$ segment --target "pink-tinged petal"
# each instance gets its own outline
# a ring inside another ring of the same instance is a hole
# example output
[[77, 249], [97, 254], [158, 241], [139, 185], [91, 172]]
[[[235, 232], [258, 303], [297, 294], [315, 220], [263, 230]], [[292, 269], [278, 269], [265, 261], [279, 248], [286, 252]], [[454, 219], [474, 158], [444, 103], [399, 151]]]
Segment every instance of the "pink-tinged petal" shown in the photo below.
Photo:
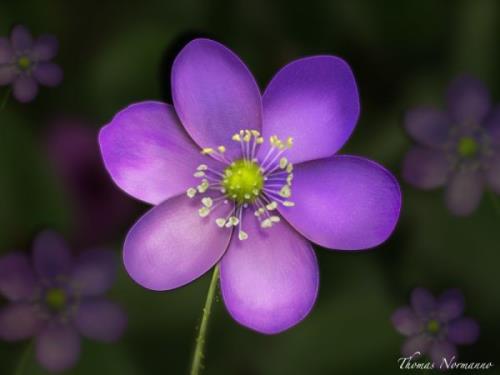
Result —
[[248, 240], [240, 241], [235, 234], [227, 251], [221, 262], [221, 290], [226, 307], [233, 318], [242, 325], [265, 334], [277, 334], [297, 324], [309, 314], [316, 300], [319, 284], [319, 273], [317, 261], [310, 243], [285, 222], [281, 222], [269, 229], [261, 229], [252, 212], [248, 209], [243, 218], [243, 227], [248, 236]]
[[60, 372], [68, 369], [74, 366], [79, 359], [80, 351], [80, 339], [76, 330], [70, 324], [60, 324], [54, 322], [46, 326], [38, 336], [36, 340], [36, 357], [38, 361], [43, 367], [52, 372]]
[[113, 251], [105, 249], [92, 249], [81, 253], [75, 262], [74, 270], [71, 277], [72, 283], [83, 296], [94, 296], [101, 295], [110, 289], [116, 277], [117, 265], [117, 257]]
[[28, 51], [32, 47], [33, 43], [33, 39], [31, 34], [29, 30], [25, 27], [21, 25], [18, 25], [13, 28], [10, 38], [12, 46], [16, 52], [20, 53]]
[[451, 289], [446, 291], [438, 298], [437, 303], [437, 313], [441, 321], [447, 322], [452, 320], [462, 315], [464, 308], [464, 297], [462, 293], [457, 289]]
[[28, 300], [33, 297], [37, 286], [37, 281], [34, 274], [32, 266], [29, 261], [28, 257], [18, 251], [1, 257], [0, 260], [0, 293], [8, 299], [12, 301], [23, 300]]
[[116, 184], [126, 192], [136, 198], [152, 204], [158, 204], [171, 197], [183, 193], [191, 186], [196, 186], [199, 182], [193, 175], [198, 165], [209, 162], [217, 163], [210, 158], [200, 154], [200, 150], [192, 141], [182, 128], [172, 106], [158, 102], [143, 102], [128, 107], [117, 114], [109, 124], [102, 128], [99, 135], [99, 141], [102, 155], [107, 169]]
[[484, 124], [485, 128], [493, 143], [500, 146], [500, 106], [495, 107], [487, 117]]
[[433, 189], [444, 185], [450, 173], [451, 164], [446, 155], [443, 151], [420, 147], [413, 147], [406, 155], [403, 164], [402, 175], [404, 180], [408, 183], [420, 189]]
[[173, 289], [185, 285], [202, 275], [217, 263], [227, 248], [232, 230], [220, 229], [215, 223], [215, 218], [224, 217], [228, 214], [222, 205], [212, 211], [208, 217], [201, 218], [198, 213], [201, 203], [196, 199], [190, 199], [183, 195], [168, 200], [148, 211], [133, 227], [128, 234], [124, 246], [124, 259], [125, 267], [130, 276], [139, 284], [146, 288], [160, 291]]
[[76, 326], [79, 332], [84, 336], [93, 340], [108, 342], [112, 342], [117, 340], [122, 336], [127, 324], [127, 316], [121, 307], [110, 301], [103, 299], [85, 299], [79, 306], [75, 321]]
[[8, 38], [4, 37], [0, 37], [0, 64], [6, 64], [11, 63], [14, 61], [15, 57], [15, 53]]
[[450, 365], [453, 360], [456, 359], [457, 354], [455, 345], [447, 341], [443, 340], [439, 340], [432, 343], [430, 347], [429, 354], [431, 358], [434, 363], [436, 369], [440, 369], [443, 370], [447, 369], [446, 364]]
[[40, 313], [35, 306], [29, 303], [13, 303], [0, 308], [0, 339], [8, 341], [17, 341], [29, 338], [35, 335], [41, 328], [44, 322], [41, 318]]
[[172, 67], [172, 95], [175, 109], [183, 125], [194, 140], [202, 147], [216, 147], [220, 145], [225, 145], [230, 156], [239, 155], [240, 146], [237, 142], [231, 141], [231, 136], [243, 129], [250, 129], [261, 130], [262, 107], [259, 89], [252, 75], [242, 61], [231, 51], [217, 42], [206, 39], [195, 39], [186, 45], [177, 56]]
[[[266, 140], [273, 135], [277, 135], [280, 139], [293, 138], [294, 145], [287, 153], [287, 158], [294, 163], [331, 156], [341, 148], [352, 133], [358, 119], [360, 107], [357, 86], [352, 72], [348, 64], [342, 59], [332, 56], [316, 56], [297, 60], [287, 65], [279, 71], [270, 83], [263, 96], [263, 135]], [[262, 147], [261, 154], [265, 153], [267, 147]]]
[[500, 194], [500, 149], [496, 154], [492, 156], [488, 163], [486, 167], [487, 168], [485, 174], [486, 182], [489, 188], [495, 193]]
[[482, 122], [491, 108], [491, 101], [489, 92], [482, 82], [475, 78], [470, 76], [462, 76], [455, 79], [450, 85], [447, 92], [447, 105], [453, 120], [460, 125], [467, 124], [482, 125]]
[[433, 148], [440, 148], [444, 146], [448, 139], [451, 126], [452, 125], [448, 116], [445, 112], [432, 108], [417, 108], [408, 112], [405, 117], [405, 128], [409, 135], [417, 142], [425, 146]]
[[435, 298], [429, 291], [423, 288], [416, 288], [412, 291], [410, 299], [412, 307], [416, 314], [421, 317], [426, 318], [431, 314], [435, 312], [437, 307]]
[[484, 189], [484, 178], [480, 170], [460, 169], [452, 175], [445, 193], [446, 204], [451, 213], [457, 216], [466, 216], [471, 214], [478, 208]]
[[480, 330], [478, 323], [474, 319], [468, 318], [459, 318], [449, 323], [448, 326], [447, 336], [450, 341], [456, 344], [464, 345], [465, 344], [471, 344], [478, 340]]
[[0, 85], [6, 85], [10, 84], [14, 81], [18, 74], [17, 68], [13, 65], [0, 65]]
[[36, 96], [38, 92], [38, 85], [36, 81], [32, 77], [24, 75], [20, 75], [14, 80], [13, 85], [13, 95], [19, 102], [23, 103], [27, 103], [33, 100]]
[[424, 334], [420, 334], [407, 338], [403, 344], [401, 351], [404, 356], [408, 357], [412, 356], [416, 358], [421, 357], [423, 354], [427, 353], [432, 342], [429, 336]]
[[406, 336], [413, 335], [421, 330], [422, 325], [421, 321], [410, 307], [405, 306], [396, 310], [391, 316], [391, 320], [393, 325], [398, 332]]
[[37, 82], [44, 86], [54, 87], [60, 84], [63, 78], [63, 74], [62, 70], [59, 65], [53, 63], [47, 62], [38, 63], [33, 70], [33, 75]]
[[60, 276], [69, 276], [71, 271], [72, 263], [72, 259], [71, 254], [65, 241], [59, 234], [51, 231], [43, 231], [35, 238], [33, 252], [33, 260], [35, 269], [40, 277], [50, 279]]
[[401, 204], [401, 195], [398, 183], [392, 174], [376, 163], [360, 157], [350, 156], [334, 156], [330, 158], [302, 163], [295, 167], [291, 199], [296, 205], [288, 208], [281, 207], [280, 211], [293, 227], [313, 242], [328, 248], [343, 250], [359, 250], [374, 247], [385, 241], [393, 231], [398, 220]]
[[53, 59], [57, 54], [59, 48], [59, 44], [57, 38], [52, 35], [46, 34], [38, 37], [35, 42], [33, 47], [32, 54], [33, 58], [37, 61], [47, 61]]

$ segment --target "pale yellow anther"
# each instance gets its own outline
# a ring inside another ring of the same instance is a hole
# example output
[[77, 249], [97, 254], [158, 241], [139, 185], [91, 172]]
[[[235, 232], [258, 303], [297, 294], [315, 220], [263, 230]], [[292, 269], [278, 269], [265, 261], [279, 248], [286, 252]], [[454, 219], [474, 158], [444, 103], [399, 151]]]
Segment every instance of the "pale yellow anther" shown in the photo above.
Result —
[[197, 186], [197, 189], [199, 193], [203, 193], [208, 189], [209, 185], [208, 181], [207, 180], [203, 180], [201, 184]]
[[242, 241], [248, 239], [248, 234], [245, 232], [241, 230], [240, 230], [238, 234], [239, 241], [240, 240]]
[[279, 162], [279, 166], [281, 169], [285, 169], [288, 163], [288, 159], [287, 161], [286, 157], [282, 157]]
[[193, 198], [196, 195], [197, 191], [195, 188], [189, 188], [186, 192], [186, 193], [189, 198]]
[[286, 141], [286, 144], [288, 148], [291, 148], [293, 145], [293, 137], [288, 137]]
[[260, 136], [260, 132], [256, 130], [250, 130], [251, 134], [255, 137], [259, 137]]
[[295, 206], [295, 203], [291, 201], [284, 201], [283, 204], [283, 206], [287, 207], [291, 207]]
[[245, 135], [243, 136], [243, 140], [248, 143], [249, 142], [250, 142], [252, 135], [250, 131], [249, 130], [245, 130]]
[[198, 212], [200, 217], [206, 217], [210, 212], [210, 211], [207, 207], [203, 207], [198, 210]]
[[213, 200], [209, 197], [204, 197], [201, 201], [204, 206], [208, 208], [212, 207], [213, 203]]
[[272, 223], [276, 223], [280, 222], [280, 217], [278, 216], [271, 216], [270, 219]]
[[218, 227], [223, 228], [226, 222], [227, 221], [223, 218], [217, 218], [215, 221], [217, 226], [220, 226]]
[[291, 196], [291, 190], [289, 186], [290, 185], [284, 185], [279, 192], [279, 195], [285, 198], [287, 198]]
[[272, 202], [266, 205], [266, 209], [270, 211], [275, 210], [278, 206], [277, 202], [276, 201], [272, 201]]
[[202, 164], [197, 167], [197, 171], [205, 171], [209, 168], [208, 167], [206, 164]]
[[289, 163], [286, 169], [287, 174], [288, 173], [291, 173], [293, 170], [293, 165], [290, 163]]
[[232, 138], [233, 141], [241, 142], [241, 137], [240, 135], [236, 133], [236, 134], [233, 135]]
[[213, 148], [203, 148], [201, 152], [204, 155], [210, 154], [214, 152]]
[[293, 174], [289, 174], [286, 180], [286, 181], [288, 185], [291, 185], [293, 178], [294, 177]]
[[226, 150], [225, 146], [218, 146], [218, 148], [217, 148], [220, 153], [224, 153]]
[[263, 137], [260, 137], [256, 138], [256, 143], [258, 144], [262, 144], [264, 142], [264, 138]]
[[226, 227], [237, 226], [239, 224], [239, 220], [236, 216], [232, 216], [227, 220]]
[[270, 218], [266, 218], [268, 219], [264, 219], [261, 223], [261, 227], [264, 228], [268, 228], [272, 227], [273, 224]]
[[197, 178], [204, 177], [205, 175], [206, 174], [202, 171], [199, 171], [195, 172], [193, 176]]

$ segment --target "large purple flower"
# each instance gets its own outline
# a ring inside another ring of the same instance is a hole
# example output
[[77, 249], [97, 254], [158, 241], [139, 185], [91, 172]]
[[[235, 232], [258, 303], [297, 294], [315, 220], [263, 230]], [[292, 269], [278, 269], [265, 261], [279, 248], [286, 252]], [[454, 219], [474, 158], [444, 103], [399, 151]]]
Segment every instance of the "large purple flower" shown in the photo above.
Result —
[[73, 366], [78, 359], [80, 351], [80, 334], [91, 339], [108, 342], [117, 340], [122, 334], [126, 325], [126, 315], [120, 307], [104, 298], [103, 294], [112, 286], [116, 271], [116, 259], [112, 251], [100, 249], [95, 249], [84, 252], [74, 261], [63, 239], [53, 232], [43, 232], [35, 239], [32, 260], [19, 251], [0, 257], [0, 293], [11, 302], [0, 309], [0, 338], [7, 341], [15, 341], [35, 337], [36, 358], [42, 366], [51, 371], [61, 371]]
[[417, 143], [408, 153], [404, 161], [403, 176], [408, 183], [423, 189], [431, 189], [446, 185], [445, 199], [449, 210], [456, 215], [463, 216], [471, 214], [478, 206], [485, 187], [500, 195], [500, 108], [492, 108], [489, 92], [481, 82], [469, 76], [461, 76], [453, 81], [449, 87], [446, 99], [446, 110], [424, 107], [413, 109], [407, 113], [405, 121], [406, 130]]
[[318, 265], [310, 240], [325, 247], [346, 250], [358, 250], [377, 246], [388, 238], [397, 223], [401, 201], [399, 186], [392, 174], [378, 164], [360, 157], [335, 155], [352, 133], [359, 114], [358, 90], [351, 70], [343, 60], [332, 56], [316, 56], [298, 60], [284, 67], [273, 79], [262, 96], [252, 75], [236, 55], [216, 41], [197, 39], [189, 43], [174, 60], [171, 77], [174, 106], [157, 102], [138, 103], [121, 111], [101, 131], [99, 140], [105, 164], [114, 181], [130, 195], [156, 206], [141, 218], [130, 231], [124, 244], [124, 261], [127, 271], [136, 282], [151, 290], [169, 290], [188, 284], [219, 262], [223, 300], [230, 314], [241, 324], [262, 333], [278, 333], [298, 323], [309, 313], [316, 299], [319, 284]]
[[430, 292], [422, 288], [415, 288], [411, 295], [411, 305], [399, 308], [392, 316], [392, 322], [396, 330], [407, 337], [402, 347], [402, 355], [411, 356], [418, 352], [428, 355], [434, 363], [436, 369], [443, 364], [444, 357], [449, 364], [453, 356], [457, 357], [456, 345], [473, 344], [479, 336], [479, 326], [475, 320], [463, 316], [464, 306], [464, 298], [461, 292], [455, 289], [447, 290], [436, 299]]
[[56, 56], [58, 49], [58, 41], [54, 36], [45, 34], [40, 36], [34, 41], [30, 32], [23, 26], [19, 25], [13, 28], [10, 38], [0, 37], [0, 85], [12, 85], [14, 97], [21, 102], [30, 102], [35, 98], [38, 92], [38, 84], [51, 87], [57, 86], [61, 82], [63, 75], [61, 68], [50, 61]]

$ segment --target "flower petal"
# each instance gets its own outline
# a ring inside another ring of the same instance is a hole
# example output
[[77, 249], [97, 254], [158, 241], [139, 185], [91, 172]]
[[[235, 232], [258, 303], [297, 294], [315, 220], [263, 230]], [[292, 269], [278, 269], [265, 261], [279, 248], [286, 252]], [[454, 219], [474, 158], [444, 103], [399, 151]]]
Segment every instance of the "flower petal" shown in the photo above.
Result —
[[414, 312], [410, 307], [405, 306], [396, 310], [393, 314], [391, 318], [392, 323], [396, 330], [400, 333], [406, 336], [412, 335], [420, 331], [421, 327], [421, 322]]
[[80, 339], [75, 329], [70, 325], [66, 325], [55, 323], [51, 323], [39, 334], [36, 340], [36, 358], [41, 365], [48, 370], [54, 372], [58, 372], [66, 370], [74, 366], [79, 358], [80, 352]]
[[59, 234], [51, 231], [44, 231], [39, 234], [34, 241], [33, 258], [35, 269], [41, 278], [53, 279], [58, 276], [69, 276], [72, 265], [72, 261], [71, 254], [65, 241]]
[[158, 102], [143, 102], [128, 107], [116, 115], [111, 122], [100, 131], [99, 141], [105, 165], [116, 184], [126, 192], [136, 198], [152, 204], [157, 204], [171, 197], [184, 192], [191, 186], [195, 186], [198, 180], [192, 176], [197, 166], [208, 161], [212, 162], [211, 158], [204, 157], [196, 146], [182, 128], [172, 106]]
[[456, 344], [461, 344], [461, 345], [474, 343], [478, 339], [479, 335], [479, 326], [477, 322], [473, 319], [469, 318], [460, 318], [453, 321], [448, 324], [448, 339], [452, 342]]
[[216, 147], [220, 145], [225, 145], [229, 154], [233, 156], [240, 153], [240, 144], [231, 140], [231, 136], [243, 129], [254, 129], [260, 131], [262, 113], [260, 92], [254, 78], [242, 61], [231, 51], [217, 42], [207, 39], [195, 39], [186, 45], [177, 56], [172, 67], [172, 95], [175, 109], [183, 125], [194, 140], [202, 147]]
[[31, 34], [29, 30], [25, 27], [21, 25], [16, 25], [13, 29], [10, 37], [12, 46], [16, 52], [21, 53], [26, 52], [32, 47], [33, 43], [33, 39]]
[[406, 182], [416, 187], [423, 189], [432, 189], [444, 185], [450, 173], [450, 163], [447, 158], [446, 154], [442, 151], [419, 147], [413, 147], [407, 154], [403, 162], [402, 176]]
[[216, 217], [227, 215], [218, 213], [223, 207], [216, 208], [208, 217], [202, 218], [198, 215], [198, 210], [201, 205], [197, 199], [190, 199], [183, 195], [169, 199], [147, 212], [132, 228], [128, 234], [124, 246], [124, 259], [125, 267], [131, 277], [139, 284], [146, 288], [154, 290], [170, 290], [187, 284], [205, 273], [218, 261], [228, 247], [231, 231], [219, 228], [214, 221]]
[[[342, 59], [332, 56], [316, 56], [297, 60], [287, 65], [279, 71], [267, 87], [263, 96], [263, 133], [265, 140], [274, 134], [283, 139], [293, 137], [294, 145], [287, 153], [287, 158], [294, 163], [331, 156], [341, 148], [352, 133], [359, 116], [359, 97], [356, 83], [352, 72], [348, 64]], [[262, 147], [261, 154], [266, 152], [266, 147]]]
[[54, 87], [60, 84], [63, 78], [63, 74], [62, 70], [59, 65], [53, 63], [47, 62], [44, 62], [37, 64], [33, 71], [33, 76], [40, 84], [51, 87]]
[[27, 256], [19, 252], [17, 252], [0, 257], [0, 293], [11, 301], [24, 300], [28, 300], [33, 297], [37, 286], [37, 282], [31, 265]]
[[464, 306], [464, 297], [462, 293], [457, 289], [451, 289], [446, 291], [438, 298], [437, 303], [437, 312], [439, 317], [441, 321], [447, 322], [458, 317], [463, 314]]
[[490, 189], [495, 193], [500, 194], [500, 150], [495, 154], [494, 154], [488, 162], [487, 167], [485, 174], [486, 181]]
[[5, 306], [0, 309], [0, 338], [7, 341], [17, 341], [32, 337], [40, 330], [44, 322], [41, 318], [39, 312], [34, 305], [27, 303], [12, 303], [6, 306]]
[[110, 301], [103, 299], [85, 299], [79, 306], [75, 322], [77, 328], [81, 334], [90, 339], [107, 342], [112, 342], [117, 340], [122, 336], [127, 324], [127, 318], [125, 313], [121, 307]]
[[32, 54], [33, 58], [37, 61], [47, 61], [53, 59], [57, 54], [59, 48], [59, 44], [57, 38], [52, 35], [46, 34], [38, 37], [35, 42], [33, 47]]
[[415, 108], [407, 113], [405, 117], [405, 128], [408, 133], [414, 140], [423, 145], [433, 148], [440, 148], [447, 142], [451, 126], [450, 120], [447, 114], [443, 111], [432, 108]]
[[412, 336], [405, 340], [401, 349], [402, 354], [406, 357], [413, 356], [417, 358], [426, 353], [427, 353], [432, 342], [428, 336], [424, 334]]
[[401, 195], [398, 183], [391, 173], [376, 163], [360, 157], [343, 155], [299, 164], [295, 168], [291, 200], [295, 202], [295, 207], [280, 208], [280, 212], [299, 232], [312, 241], [325, 247], [343, 250], [357, 250], [369, 248], [379, 245], [387, 239], [394, 229], [398, 219], [401, 205]]
[[470, 123], [477, 125], [482, 125], [482, 122], [491, 108], [490, 95], [488, 90], [480, 80], [470, 76], [462, 76], [455, 79], [450, 85], [447, 92], [447, 105], [453, 120], [462, 125]]
[[81, 253], [76, 261], [71, 279], [74, 284], [82, 295], [87, 296], [94, 296], [103, 294], [110, 289], [116, 277], [117, 265], [116, 255], [113, 251], [105, 249], [92, 249]]
[[0, 37], [0, 64], [4, 64], [11, 63], [14, 61], [15, 55], [14, 51], [8, 38], [4, 37]]
[[435, 341], [431, 344], [429, 353], [431, 358], [434, 363], [436, 369], [446, 369], [446, 362], [449, 365], [457, 354], [455, 345], [447, 341], [443, 340]]
[[221, 290], [226, 307], [233, 318], [242, 325], [265, 334], [277, 334], [297, 324], [308, 315], [316, 300], [319, 284], [319, 273], [317, 261], [311, 244], [285, 222], [278, 223], [269, 230], [262, 230], [252, 213], [248, 209], [243, 219], [244, 230], [248, 233], [248, 239], [242, 242], [234, 235], [227, 252], [221, 262]]
[[412, 292], [410, 297], [411, 301], [411, 305], [416, 314], [421, 317], [426, 318], [431, 314], [435, 312], [436, 308], [436, 301], [433, 295], [427, 290], [423, 288], [415, 288]]
[[38, 86], [36, 82], [32, 77], [24, 75], [20, 75], [14, 80], [13, 85], [13, 95], [18, 101], [22, 103], [26, 103], [32, 101], [36, 96], [38, 92]]
[[452, 175], [445, 193], [445, 197], [448, 209], [456, 216], [466, 216], [472, 214], [478, 207], [481, 199], [484, 187], [484, 179], [482, 174], [477, 170], [461, 169]]

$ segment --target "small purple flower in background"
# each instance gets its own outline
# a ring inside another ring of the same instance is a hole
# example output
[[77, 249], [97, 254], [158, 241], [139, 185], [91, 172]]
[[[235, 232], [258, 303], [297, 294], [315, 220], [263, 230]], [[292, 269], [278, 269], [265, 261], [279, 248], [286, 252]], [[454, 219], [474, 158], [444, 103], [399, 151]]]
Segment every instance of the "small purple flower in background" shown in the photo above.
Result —
[[37, 96], [39, 84], [51, 87], [57, 86], [62, 81], [63, 75], [61, 68], [57, 65], [51, 62], [58, 52], [58, 41], [53, 35], [41, 35], [35, 41], [27, 28], [23, 26], [19, 25], [14, 27], [9, 38], [4, 37], [0, 37], [0, 85], [12, 85], [14, 97], [20, 102], [30, 102]]
[[301, 59], [287, 65], [274, 77], [262, 96], [252, 74], [235, 54], [217, 42], [206, 39], [194, 39], [182, 50], [174, 61], [171, 79], [174, 106], [152, 101], [135, 104], [118, 113], [101, 131], [99, 140], [105, 165], [116, 184], [130, 195], [156, 206], [143, 216], [129, 232], [124, 245], [124, 261], [127, 271], [137, 283], [151, 290], [170, 290], [188, 284], [219, 263], [222, 297], [229, 312], [240, 324], [262, 333], [274, 334], [294, 326], [310, 312], [316, 299], [319, 285], [318, 264], [309, 240], [325, 247], [344, 250], [359, 250], [374, 247], [385, 241], [393, 231], [399, 216], [401, 201], [399, 186], [392, 174], [374, 162], [357, 156], [335, 155], [351, 135], [359, 116], [359, 97], [352, 71], [343, 59], [332, 56], [318, 56]]
[[479, 326], [475, 320], [463, 316], [464, 306], [464, 298], [461, 292], [455, 289], [449, 289], [436, 298], [428, 291], [422, 288], [417, 288], [412, 291], [410, 306], [401, 307], [392, 314], [392, 322], [397, 331], [408, 337], [402, 347], [402, 353], [405, 357], [411, 356], [417, 352], [428, 355], [433, 362], [436, 369], [440, 367], [445, 357], [449, 364], [453, 356], [457, 356], [456, 346], [475, 343], [479, 335]]
[[449, 87], [446, 99], [446, 110], [425, 107], [413, 109], [406, 114], [405, 127], [410, 136], [417, 142], [416, 146], [407, 153], [403, 167], [403, 178], [409, 183], [421, 189], [431, 189], [446, 185], [445, 199], [448, 208], [454, 215], [463, 216], [471, 214], [478, 206], [485, 188], [489, 188], [495, 193], [500, 194], [500, 107], [492, 108], [489, 92], [481, 82], [469, 76], [463, 76], [454, 80]]
[[73, 260], [64, 240], [54, 232], [43, 232], [35, 238], [32, 260], [19, 251], [0, 257], [0, 293], [9, 300], [9, 304], [0, 308], [0, 339], [8, 341], [16, 341], [34, 337], [35, 343], [36, 358], [41, 365], [50, 371], [58, 372], [72, 367], [78, 361], [80, 350], [80, 334], [91, 339], [108, 342], [116, 341], [122, 334], [126, 326], [126, 315], [120, 307], [104, 298], [104, 293], [108, 291], [114, 282], [117, 264], [115, 254], [109, 250], [95, 249], [81, 253], [77, 259]]

